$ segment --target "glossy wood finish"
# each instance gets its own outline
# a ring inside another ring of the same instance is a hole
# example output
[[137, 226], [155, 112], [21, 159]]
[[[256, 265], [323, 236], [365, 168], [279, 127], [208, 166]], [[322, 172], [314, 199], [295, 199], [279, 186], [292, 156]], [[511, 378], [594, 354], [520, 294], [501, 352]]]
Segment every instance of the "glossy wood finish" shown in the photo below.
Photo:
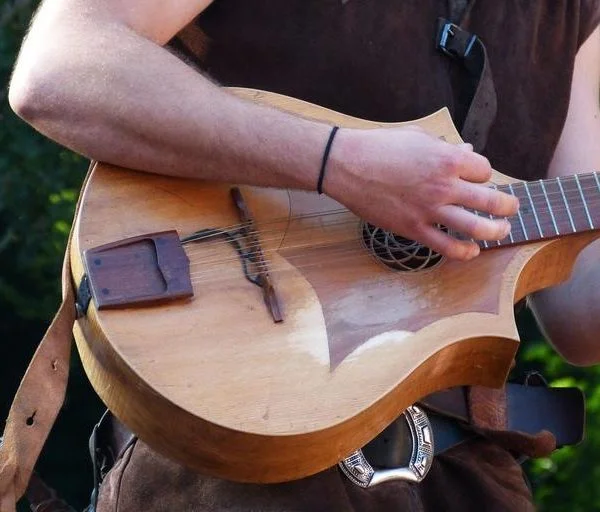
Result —
[[[77, 322], [75, 330], [77, 345], [90, 381], [107, 406], [145, 441], [164, 454], [196, 470], [228, 479], [253, 482], [279, 482], [302, 477], [329, 467], [374, 437], [409, 405], [432, 391], [463, 384], [499, 386], [504, 382], [518, 344], [512, 304], [530, 291], [565, 279], [578, 251], [597, 235], [587, 232], [569, 238], [490, 250], [468, 263], [442, 262], [438, 267], [412, 274], [394, 272], [368, 256], [360, 242], [359, 219], [345, 210], [331, 215], [313, 215], [342, 208], [329, 198], [306, 192], [241, 187], [249, 209], [261, 229], [260, 240], [285, 321], [275, 324], [263, 301], [261, 290], [244, 278], [238, 256], [230, 245], [222, 240], [187, 247], [195, 295], [191, 300], [148, 308], [98, 311], [92, 303], [87, 316]], [[150, 175], [100, 164], [95, 167], [85, 190], [72, 244], [73, 277], [77, 283], [83, 275], [82, 250], [148, 232], [176, 229], [184, 236], [203, 228], [234, 225], [240, 221], [229, 195], [231, 186]], [[297, 113], [345, 126], [382, 126], [267, 93], [236, 91]], [[426, 129], [454, 143], [461, 140], [444, 112], [417, 122]], [[514, 181], [496, 173], [495, 183]]]

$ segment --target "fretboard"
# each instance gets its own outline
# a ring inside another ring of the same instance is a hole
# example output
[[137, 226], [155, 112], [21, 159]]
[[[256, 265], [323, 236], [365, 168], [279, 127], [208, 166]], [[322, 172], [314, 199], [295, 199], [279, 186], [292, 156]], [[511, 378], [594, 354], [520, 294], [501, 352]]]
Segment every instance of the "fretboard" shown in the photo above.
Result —
[[[535, 181], [496, 186], [497, 189], [518, 197], [520, 204], [518, 214], [507, 219], [511, 222], [511, 233], [504, 239], [496, 242], [486, 241], [477, 241], [482, 249], [536, 241], [592, 230], [600, 229], [600, 180], [597, 172], [589, 173]], [[475, 211], [479, 216], [484, 214]]]

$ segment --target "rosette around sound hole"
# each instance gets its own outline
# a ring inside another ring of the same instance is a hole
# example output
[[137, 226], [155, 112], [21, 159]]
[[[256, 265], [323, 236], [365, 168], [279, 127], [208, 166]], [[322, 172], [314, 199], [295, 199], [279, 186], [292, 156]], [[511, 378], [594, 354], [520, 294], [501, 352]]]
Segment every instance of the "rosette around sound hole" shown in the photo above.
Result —
[[[382, 229], [364, 221], [362, 224], [362, 233], [363, 241], [367, 249], [380, 261], [391, 268], [403, 271], [415, 271], [433, 267], [442, 261], [442, 256], [438, 253], [418, 242]], [[448, 229], [443, 226], [438, 227], [448, 233]]]

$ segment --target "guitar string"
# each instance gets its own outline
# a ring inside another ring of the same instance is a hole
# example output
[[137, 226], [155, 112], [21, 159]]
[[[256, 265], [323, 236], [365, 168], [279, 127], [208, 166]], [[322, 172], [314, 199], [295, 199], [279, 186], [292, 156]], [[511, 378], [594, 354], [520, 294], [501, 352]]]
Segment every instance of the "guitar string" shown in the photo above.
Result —
[[[298, 229], [293, 230], [290, 235], [295, 237], [304, 234], [308, 231], [314, 231], [318, 230], [323, 233], [326, 233], [326, 228], [332, 226], [340, 226], [350, 224], [356, 224], [358, 227], [359, 219], [355, 217], [351, 220], [329, 224], [327, 227], [319, 226], [308, 226]], [[250, 253], [254, 252], [258, 255], [258, 251], [263, 245], [273, 241], [282, 241], [286, 235], [280, 232], [279, 236], [271, 238], [262, 238], [255, 242], [251, 242], [244, 246], [246, 252]], [[200, 253], [205, 253], [208, 246], [202, 247], [198, 247], [193, 250], [187, 249], [186, 253], [188, 257], [192, 257]], [[553, 224], [549, 218], [540, 221], [540, 226], [543, 232], [549, 228], [553, 228]], [[213, 248], [225, 245], [230, 245], [230, 242], [220, 240], [211, 242], [210, 247]], [[513, 227], [513, 234], [523, 230], [517, 221], [518, 217], [515, 216], [510, 218], [515, 220]], [[585, 210], [585, 206], [581, 205], [569, 209], [578, 216], [576, 210]], [[263, 255], [278, 250], [278, 248], [263, 249]], [[600, 197], [598, 200], [590, 201], [588, 205], [593, 207], [600, 202]], [[197, 261], [193, 264], [210, 264], [214, 261], [209, 261], [199, 262]], [[538, 213], [542, 214], [551, 211], [548, 209], [544, 210], [538, 209]], [[220, 258], [213, 263], [221, 263], [229, 260]], [[551, 235], [544, 237], [536, 237], [536, 239], [547, 238], [550, 236], [555, 236], [556, 232], [551, 232]], [[240, 259], [237, 254], [229, 259], [233, 260]], [[264, 233], [254, 232], [253, 235], [259, 236]], [[297, 246], [288, 246], [284, 249], [293, 249]], [[552, 212], [558, 212], [559, 208], [553, 208]], [[489, 243], [493, 244], [496, 240], [490, 240]], [[572, 234], [572, 231], [562, 234]], [[586, 230], [592, 229], [586, 226]], [[534, 222], [527, 222], [528, 225]], [[324, 245], [320, 243], [316, 246]], [[309, 246], [301, 246], [304, 248]]]
[[[205, 257], [200, 260], [197, 258], [191, 262], [191, 266], [198, 265], [202, 265], [203, 270], [191, 273], [196, 276], [200, 273], [211, 273], [210, 266], [217, 266], [234, 261], [240, 261], [239, 255], [235, 254], [230, 257], [223, 258], [204, 251]], [[510, 242], [508, 236], [496, 243], [496, 241], [488, 241], [488, 246], [481, 249], [502, 246], [509, 246], [518, 243], [539, 241], [551, 239], [557, 236], [554, 231], [547, 230], [553, 226], [549, 223], [542, 224], [543, 232], [549, 233], [543, 237], [539, 237], [529, 240], [524, 237], [519, 239], [515, 242]], [[312, 248], [318, 249], [327, 247], [332, 244], [340, 244], [347, 241], [337, 241], [330, 244], [321, 243], [317, 244], [307, 244], [285, 247], [284, 249], [288, 250]], [[262, 249], [262, 255], [266, 260], [273, 253], [278, 251], [278, 249]], [[268, 267], [268, 261], [263, 263], [253, 263], [260, 266], [265, 269]], [[258, 256], [258, 251], [246, 251], [251, 255]], [[563, 235], [573, 234], [573, 231], [567, 233], [563, 233]], [[217, 259], [210, 260], [209, 257]]]
[[[230, 268], [216, 275], [212, 272], [210, 276], [195, 276], [190, 279], [192, 284], [219, 282], [226, 280], [243, 278], [243, 272], [241, 268]], [[304, 269], [317, 266], [324, 266], [326, 270], [332, 267], [320, 262], [296, 264], [289, 263], [293, 266], [284, 267], [278, 264], [274, 265], [267, 270], [262, 271], [268, 272], [269, 276], [279, 275], [285, 272]], [[355, 254], [350, 254], [346, 253], [336, 259], [335, 264], [337, 265], [347, 262], [357, 262]], [[393, 269], [387, 268], [388, 272]], [[333, 263], [329, 261], [329, 265]]]
[[[327, 254], [329, 255], [337, 253], [341, 253], [342, 254], [348, 251], [349, 247], [344, 247], [344, 245], [353, 244], [352, 250], [354, 254], [357, 248], [361, 248], [362, 246], [357, 238], [351, 239], [326, 243], [315, 246], [310, 244], [298, 245], [289, 248], [289, 250], [296, 250], [314, 248], [314, 249], [323, 250], [328, 249]], [[235, 261], [240, 262], [240, 257], [234, 258], [214, 260], [209, 263], [217, 266]], [[253, 267], [266, 268], [269, 264], [266, 262], [254, 262]], [[195, 276], [210, 273], [213, 271], [207, 271], [204, 269], [200, 271], [191, 272], [190, 275]], [[301, 255], [288, 255], [291, 258], [306, 257]], [[278, 252], [276, 250], [268, 250], [269, 254]], [[196, 264], [201, 262], [195, 262]]]
[[[340, 209], [288, 217], [282, 217], [264, 222], [254, 223], [255, 229], [249, 230], [246, 236], [257, 235], [264, 235], [272, 232], [280, 234], [282, 230], [267, 230], [259, 231], [258, 227], [270, 224], [288, 223], [309, 218], [324, 217], [331, 215], [349, 214], [354, 215], [349, 209]], [[535, 212], [543, 214], [550, 212], [562, 213], [564, 211], [574, 211], [580, 208], [585, 208], [584, 204], [580, 205], [565, 206], [562, 196], [562, 192], [558, 192], [543, 194], [531, 194], [532, 200], [542, 198], [544, 198], [543, 206], [538, 205], [534, 205]], [[210, 238], [219, 238], [223, 236], [222, 233], [210, 233], [212, 234], [202, 235], [190, 241], [190, 243], [204, 241]], [[550, 208], [546, 208], [545, 198], [551, 203], [552, 195], [559, 196], [562, 204], [557, 206], [550, 204]], [[223, 231], [249, 226], [246, 224], [238, 224], [223, 228], [217, 228]], [[578, 200], [581, 200], [581, 195], [578, 190], [564, 191], [567, 198], [570, 194], [575, 194]], [[597, 189], [597, 187], [593, 186], [591, 187], [582, 187], [582, 191]], [[586, 203], [588, 207], [595, 198], [586, 198]], [[529, 202], [529, 197], [518, 198], [522, 201]], [[496, 219], [505, 218], [501, 216], [492, 216], [491, 218]], [[476, 210], [465, 208], [472, 212]], [[230, 243], [224, 240], [223, 244]]]
[[[309, 263], [294, 264], [293, 268], [283, 267], [278, 263], [270, 263], [256, 266], [255, 270], [259, 272], [267, 272], [271, 275], [278, 274], [284, 271], [290, 271], [296, 269], [302, 269], [317, 266], [322, 266], [327, 269], [334, 265], [337, 267], [340, 263], [357, 261], [357, 250], [362, 249], [361, 253], [364, 255], [370, 255], [369, 253], [365, 253], [363, 248], [357, 243], [353, 248], [340, 248], [337, 254], [333, 254], [332, 250], [328, 251], [328, 256], [332, 254], [336, 257], [332, 260], [320, 261]], [[190, 274], [191, 283], [201, 283], [218, 282], [232, 278], [238, 279], [244, 274], [240, 265], [216, 272], [213, 270], [205, 272], [195, 273]], [[305, 260], [305, 255], [296, 255], [294, 256], [286, 256], [285, 259], [291, 263], [296, 260]], [[377, 263], [384, 265], [381, 261]]]
[[[292, 264], [293, 260], [305, 259], [305, 255], [289, 255], [284, 258], [290, 263], [285, 266], [278, 263], [271, 264], [270, 268], [265, 267], [257, 270], [269, 273], [270, 276], [277, 275], [281, 275], [288, 272], [294, 272], [308, 268], [317, 266], [330, 267], [335, 264], [336, 269], [340, 263], [357, 261], [357, 249], [365, 249], [355, 240], [355, 246], [348, 250], [345, 248], [340, 248], [341, 255], [336, 257], [335, 260], [318, 261], [311, 263]], [[194, 284], [207, 284], [215, 282], [222, 283], [223, 281], [244, 279], [241, 265], [237, 267], [230, 267], [224, 271], [217, 273], [213, 271], [203, 273], [206, 277], [194, 274], [190, 281]], [[382, 281], [388, 280], [399, 274], [388, 267], [374, 259], [370, 253], [361, 251], [362, 257], [367, 257], [381, 268], [390, 271], [381, 276]]]
[[[344, 212], [352, 216], [352, 219], [335, 222], [329, 222], [326, 226], [320, 225], [313, 225], [292, 228], [292, 230], [280, 230], [258, 231], [256, 230], [250, 231], [248, 235], [240, 235], [240, 239], [249, 238], [255, 236], [261, 237], [258, 241], [247, 244], [244, 248], [256, 248], [268, 243], [281, 241], [287, 236], [295, 237], [298, 235], [303, 235], [311, 231], [318, 231], [325, 234], [329, 228], [355, 224], [358, 226], [360, 219], [349, 211]], [[197, 246], [186, 250], [187, 255], [193, 255], [203, 251], [201, 246]], [[226, 240], [216, 240], [211, 243], [211, 247], [218, 246], [227, 246], [231, 243]], [[272, 234], [278, 235], [267, 238], [263, 236], [266, 234]]]
[[[340, 246], [334, 249], [327, 249], [327, 257], [334, 257], [333, 263], [343, 260], [342, 256], [356, 257], [357, 249], [365, 248], [358, 238], [348, 240], [332, 242], [325, 244], [314, 245], [308, 244], [286, 247], [286, 250], [302, 249], [306, 248], [325, 249], [331, 247]], [[240, 261], [239, 255], [235, 257], [229, 258], [221, 258], [207, 262], [205, 261], [194, 261], [191, 265], [202, 265], [203, 269], [199, 271], [191, 272], [189, 276], [194, 276], [194, 279], [208, 274], [215, 275], [214, 270], [207, 268], [209, 265], [216, 266], [221, 266], [231, 262]], [[253, 269], [260, 271], [269, 271], [269, 261], [262, 261], [253, 263]], [[305, 258], [305, 255], [287, 255], [285, 259], [292, 259]], [[557, 236], [553, 234], [535, 241], [549, 240]], [[277, 251], [277, 249], [263, 251], [263, 255], [269, 254]], [[488, 248], [498, 247], [493, 245]], [[239, 275], [238, 270], [234, 274]], [[323, 262], [319, 262], [318, 264], [323, 264]], [[508, 240], [507, 236], [504, 240]], [[302, 266], [297, 267], [302, 269]]]
[[[191, 284], [199, 284], [220, 283], [224, 281], [243, 279], [246, 283], [241, 267], [238, 269], [228, 269], [228, 271], [222, 272], [217, 276], [211, 273], [211, 277], [206, 278], [197, 276], [191, 279]], [[305, 263], [300, 265], [282, 266], [278, 264], [274, 265], [268, 271], [270, 276], [276, 275], [278, 276], [290, 272], [296, 272], [301, 269], [305, 269], [317, 266], [323, 266], [324, 262], [315, 262], [313, 263]], [[347, 261], [356, 262], [356, 254], [347, 254], [337, 259], [336, 262], [338, 265], [340, 261]], [[385, 276], [382, 276], [382, 280], [386, 280], [392, 276], [398, 274], [394, 272], [390, 273], [386, 272]]]
[[[267, 272], [271, 275], [280, 275], [287, 272], [292, 272], [307, 268], [318, 266], [322, 266], [326, 267], [333, 265], [337, 267], [340, 263], [357, 261], [357, 249], [362, 247], [355, 241], [356, 245], [349, 250], [341, 248], [341, 255], [337, 256], [335, 260], [319, 261], [311, 263], [292, 264], [292, 260], [305, 259], [305, 255], [286, 256], [285, 259], [293, 266], [283, 266], [279, 263], [271, 264], [270, 268], [265, 267], [261, 270]], [[191, 279], [192, 284], [207, 284], [213, 282], [217, 282], [221, 283], [228, 280], [238, 280], [242, 278], [243, 272], [241, 266], [237, 267], [231, 267], [224, 271], [217, 273], [213, 271], [202, 273], [205, 275], [194, 275]], [[390, 272], [381, 277], [384, 280], [398, 274], [397, 272]], [[362, 255], [369, 257], [370, 253], [362, 252]]]
[[[291, 219], [296, 219], [308, 218], [328, 214], [335, 214], [349, 211], [346, 207], [333, 210], [326, 210], [322, 212], [315, 212], [294, 217], [281, 217], [261, 222], [262, 225], [289, 221]], [[525, 190], [525, 186], [538, 185], [542, 182], [547, 183], [548, 185], [557, 183], [556, 179], [548, 179], [546, 180], [539, 180], [531, 182], [516, 182], [511, 184], [512, 188], [520, 187]], [[562, 192], [559, 190], [555, 192], [545, 193], [538, 193], [534, 192], [530, 194], [532, 199], [543, 198], [554, 196], [562, 196]], [[511, 194], [508, 185], [500, 184], [502, 185], [492, 185], [488, 187], [498, 189], [518, 198], [518, 194]], [[595, 180], [595, 185], [581, 187], [583, 191], [595, 190], [596, 192], [600, 192], [599, 181]], [[240, 223], [220, 228], [224, 231], [238, 229], [248, 225], [243, 223]], [[580, 181], [584, 179], [592, 177], [597, 178], [597, 172], [591, 172], [578, 175]], [[576, 182], [574, 175], [561, 178], [561, 184]], [[580, 200], [579, 188], [572, 190], [565, 190], [565, 195], [572, 193], [576, 194]], [[218, 236], [218, 234], [210, 234], [199, 238], [196, 240]], [[528, 200], [528, 196], [518, 199]]]
[[[309, 264], [307, 263], [301, 266], [297, 266], [284, 268], [278, 268], [280, 265], [274, 265], [270, 272], [280, 274], [286, 272], [291, 272], [303, 268], [318, 265], [322, 266], [324, 263], [321, 261]], [[351, 254], [346, 253], [346, 256], [341, 258], [339, 256], [335, 261], [336, 264], [343, 260], [352, 259], [352, 261], [356, 261], [356, 252], [354, 247]], [[548, 209], [541, 209], [534, 206], [539, 213], [553, 211], [558, 211], [570, 209], [568, 207], [558, 208], [552, 206]], [[230, 277], [225, 277], [226, 280], [230, 279], [234, 279], [238, 280], [240, 277], [241, 269], [237, 269]], [[194, 283], [201, 283], [205, 284], [211, 280], [200, 278], [195, 278], [191, 281]], [[217, 276], [212, 280], [222, 282], [223, 280], [223, 272]], [[286, 257], [286, 260], [302, 258], [302, 255], [290, 256]], [[532, 194], [532, 197], [548, 196], [550, 194]], [[598, 201], [588, 200], [588, 207], [591, 203], [594, 207]], [[596, 189], [596, 187], [582, 187], [583, 190]], [[573, 207], [580, 209], [585, 209], [585, 205], [582, 205]], [[544, 227], [549, 226], [550, 222], [544, 222]], [[337, 213], [350, 213], [348, 210]], [[389, 278], [390, 274], [386, 274], [386, 277]], [[562, 194], [560, 191], [555, 194]], [[568, 190], [564, 192], [568, 195]], [[355, 245], [358, 241], [354, 240]], [[577, 194], [578, 191], [572, 191]], [[530, 198], [522, 198], [527, 200]], [[584, 201], [586, 200], [584, 196]], [[316, 214], [317, 216], [321, 214]]]
[[[241, 239], [253, 237], [259, 237], [259, 240], [248, 243], [245, 247], [247, 249], [253, 249], [272, 242], [282, 241], [287, 236], [297, 237], [309, 231], [319, 231], [325, 234], [328, 228], [337, 227], [350, 224], [358, 224], [361, 220], [350, 212], [345, 211], [353, 216], [351, 220], [329, 223], [325, 226], [319, 225], [304, 226], [300, 228], [296, 228], [288, 232], [287, 230], [271, 230], [263, 231], [253, 230], [249, 231], [247, 235], [240, 235]], [[549, 212], [559, 214], [567, 210], [564, 206], [563, 208], [554, 207], [552, 208], [536, 208], [536, 212], [541, 216], [548, 214], [546, 219], [540, 219], [540, 224], [542, 228], [554, 227]], [[580, 224], [585, 221], [585, 228], [581, 229], [576, 229], [576, 231], [587, 230], [591, 229], [585, 217], [580, 218], [579, 213], [586, 213], [584, 205], [579, 205], [567, 209], [574, 214], [576, 218], [574, 220], [575, 224]], [[506, 218], [511, 222], [512, 227], [512, 231], [523, 231], [517, 215]], [[185, 252], [190, 256], [204, 252], [204, 248], [190, 246]], [[210, 246], [230, 245], [230, 241], [215, 239]], [[536, 223], [530, 212], [524, 220], [525, 225]], [[594, 208], [597, 204], [598, 200], [592, 200], [587, 202], [587, 206]], [[562, 224], [561, 220], [565, 223], [567, 219], [558, 219], [557, 224]], [[270, 237], [265, 236], [273, 232], [278, 236]], [[566, 234], [573, 233], [573, 231], [565, 232], [558, 234]], [[496, 240], [488, 240], [493, 243]], [[493, 217], [498, 219], [504, 217]], [[481, 218], [488, 218], [486, 215]]]
[[[271, 219], [267, 221], [253, 222], [252, 225], [261, 226], [273, 224], [286, 223], [292, 220], [302, 220], [321, 216], [341, 214], [351, 212], [346, 208], [339, 208], [337, 209], [327, 210], [294, 216], [284, 216]], [[248, 227], [248, 223], [238, 223], [227, 226], [216, 228], [222, 231], [234, 231], [241, 228]], [[200, 241], [209, 238], [223, 236], [219, 233], [213, 234], [203, 235], [192, 241]], [[192, 233], [186, 236], [191, 236], [194, 234]]]

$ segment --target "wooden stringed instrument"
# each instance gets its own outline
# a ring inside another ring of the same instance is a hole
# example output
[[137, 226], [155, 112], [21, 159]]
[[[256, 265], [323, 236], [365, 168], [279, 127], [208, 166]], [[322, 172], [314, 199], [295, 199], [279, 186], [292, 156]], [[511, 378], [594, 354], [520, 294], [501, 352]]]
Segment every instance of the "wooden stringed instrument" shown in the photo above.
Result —
[[[519, 343], [512, 306], [528, 293], [565, 280], [580, 249], [599, 236], [595, 226], [600, 226], [600, 183], [597, 173], [525, 183], [494, 172], [493, 184], [520, 197], [521, 211], [512, 219], [512, 234], [498, 243], [480, 242], [482, 254], [470, 262], [449, 261], [417, 244], [369, 225], [330, 198], [303, 191], [270, 189], [179, 179], [137, 172], [96, 163], [85, 185], [71, 243], [71, 263], [82, 314], [75, 326], [77, 346], [90, 381], [105, 404], [144, 441], [163, 454], [200, 472], [238, 481], [277, 482], [300, 478], [330, 467], [372, 439], [409, 406], [431, 392], [458, 385], [502, 386]], [[379, 127], [388, 125], [350, 117], [305, 102], [270, 93], [239, 89], [236, 94], [304, 116], [347, 127]], [[446, 110], [413, 122], [452, 143], [462, 142]]]

